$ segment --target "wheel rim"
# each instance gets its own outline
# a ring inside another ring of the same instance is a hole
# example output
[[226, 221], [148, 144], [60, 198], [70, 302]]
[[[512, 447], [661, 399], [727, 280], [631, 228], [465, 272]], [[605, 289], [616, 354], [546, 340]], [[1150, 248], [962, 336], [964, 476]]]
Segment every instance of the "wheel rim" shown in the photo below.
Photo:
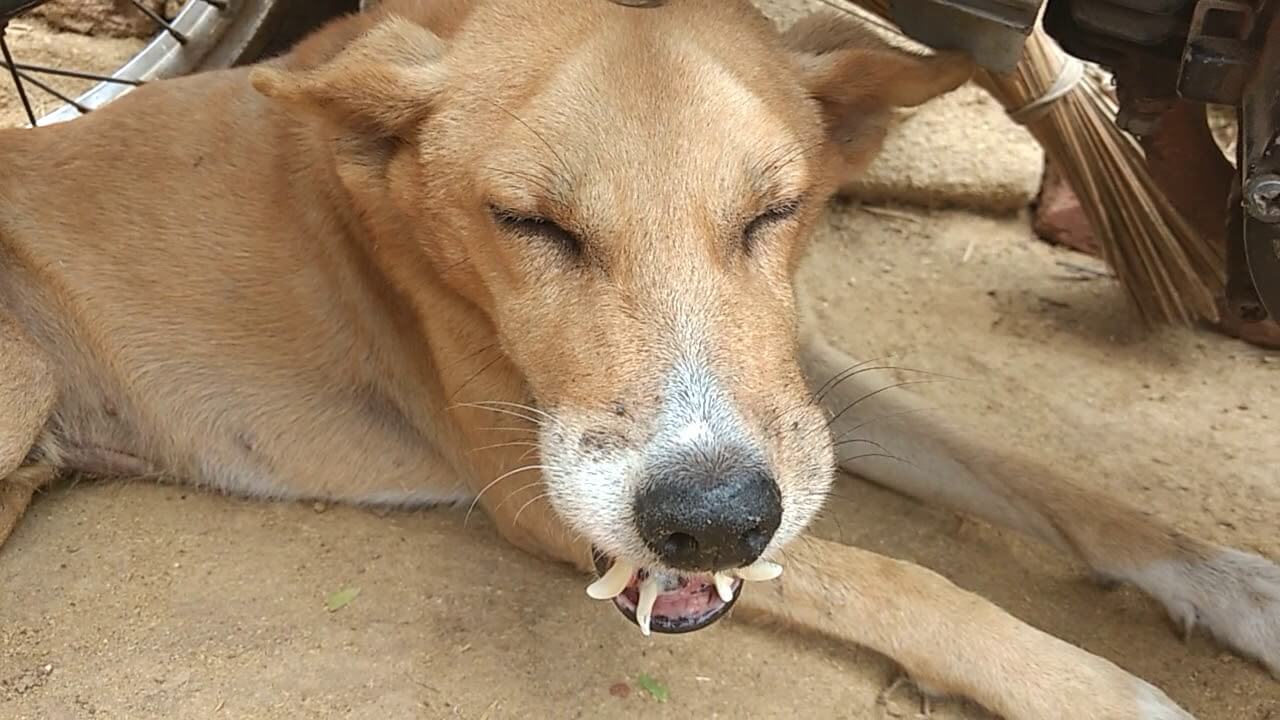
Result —
[[[13, 58], [5, 44], [0, 72], [8, 72], [28, 113], [29, 122], [34, 113], [24, 91], [25, 86], [41, 89], [65, 101], [61, 106], [35, 118], [34, 124], [42, 126], [67, 121], [107, 104], [145, 82], [184, 75], [198, 70], [229, 66], [238, 60], [239, 51], [228, 51], [227, 44], [239, 39], [241, 44], [258, 35], [261, 28], [268, 20], [272, 3], [262, 0], [187, 0], [174, 18], [169, 22], [144, 10], [157, 23], [158, 31], [141, 49], [108, 76], [23, 64], [21, 58]], [[97, 79], [98, 83], [74, 98], [52, 91], [33, 76], [40, 73]], [[4, 18], [0, 18], [0, 44], [3, 44]], [[22, 7], [28, 9], [44, 2], [32, 2]], [[135, 7], [143, 8], [140, 2]]]

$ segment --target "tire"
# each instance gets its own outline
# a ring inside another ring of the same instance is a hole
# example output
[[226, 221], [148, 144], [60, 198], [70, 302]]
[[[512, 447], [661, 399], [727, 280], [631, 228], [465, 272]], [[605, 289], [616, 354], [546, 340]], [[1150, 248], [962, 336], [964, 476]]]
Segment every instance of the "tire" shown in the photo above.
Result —
[[[187, 0], [170, 24], [189, 39], [185, 44], [179, 43], [169, 32], [160, 31], [138, 52], [113, 73], [112, 77], [134, 82], [144, 82], [244, 64], [285, 51], [300, 38], [332, 17], [358, 9], [358, 0], [225, 0], [226, 9], [221, 9], [203, 0]], [[79, 104], [91, 110], [101, 106], [130, 90], [131, 84], [100, 82], [76, 99]], [[72, 119], [82, 114], [74, 106], [65, 105], [39, 118], [38, 124], [45, 125]]]

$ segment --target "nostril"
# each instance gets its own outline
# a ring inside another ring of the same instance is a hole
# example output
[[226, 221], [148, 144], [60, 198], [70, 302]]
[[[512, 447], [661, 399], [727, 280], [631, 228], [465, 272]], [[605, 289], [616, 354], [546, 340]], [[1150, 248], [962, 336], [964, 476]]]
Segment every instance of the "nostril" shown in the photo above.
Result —
[[686, 533], [676, 532], [671, 534], [663, 541], [660, 554], [664, 557], [681, 558], [687, 558], [696, 554], [698, 550], [698, 542], [696, 538]]
[[676, 569], [703, 572], [745, 566], [759, 558], [769, 545], [781, 522], [782, 510], [779, 490], [771, 474], [762, 467], [708, 469], [692, 460], [674, 470], [655, 474], [633, 499], [636, 529], [648, 548], [665, 564]]
[[762, 553], [770, 541], [772, 536], [772, 531], [762, 526], [758, 526], [741, 534], [739, 538], [740, 542], [749, 549], [750, 553], [757, 556]]

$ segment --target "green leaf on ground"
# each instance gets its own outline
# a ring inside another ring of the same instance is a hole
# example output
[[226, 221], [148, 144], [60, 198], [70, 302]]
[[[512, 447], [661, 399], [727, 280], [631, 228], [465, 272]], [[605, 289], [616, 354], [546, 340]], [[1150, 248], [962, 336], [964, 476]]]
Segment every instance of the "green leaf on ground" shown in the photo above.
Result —
[[326, 599], [326, 607], [329, 612], [335, 612], [352, 602], [360, 593], [360, 588], [349, 587], [330, 594]]
[[669, 700], [669, 692], [666, 686], [660, 681], [646, 674], [642, 673], [636, 679], [638, 685], [644, 690], [656, 701], [663, 704]]

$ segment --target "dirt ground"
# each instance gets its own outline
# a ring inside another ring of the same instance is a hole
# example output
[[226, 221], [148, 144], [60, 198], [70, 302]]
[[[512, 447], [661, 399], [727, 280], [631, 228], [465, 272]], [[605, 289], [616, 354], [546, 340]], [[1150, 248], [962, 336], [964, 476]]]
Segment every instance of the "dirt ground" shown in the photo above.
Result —
[[[690, 636], [643, 638], [612, 609], [584, 597], [584, 579], [503, 546], [481, 516], [464, 523], [462, 511], [378, 513], [352, 508], [246, 502], [167, 485], [84, 482], [43, 493], [0, 556], [0, 718], [308, 718], [755, 717], [910, 718], [917, 702], [910, 690], [877, 700], [896, 673], [890, 662], [870, 652], [753, 628], [729, 620]], [[837, 205], [803, 274], [808, 291], [822, 303], [830, 333], [853, 352], [962, 378], [923, 387], [942, 415], [1000, 441], [1033, 447], [1050, 461], [1076, 468], [1080, 479], [1134, 502], [1206, 538], [1280, 558], [1280, 446], [1273, 437], [1280, 418], [1280, 356], [1205, 332], [1144, 329], [1093, 260], [1035, 242], [1024, 213], [994, 217], [966, 211]], [[839, 487], [817, 531], [828, 537], [927, 565], [1038, 626], [1108, 658], [1158, 685], [1203, 720], [1280, 720], [1280, 683], [1199, 635], [1183, 645], [1154, 603], [1127, 589], [1105, 591], [1087, 581], [1080, 567], [1016, 536], [850, 479]], [[938, 720], [989, 717], [958, 702], [943, 701], [933, 711]], [[662, 684], [670, 698], [660, 703], [637, 680], [643, 673]], [[348, 588], [360, 593], [331, 613], [326, 598]], [[965, 146], [947, 150], [965, 161]]]

